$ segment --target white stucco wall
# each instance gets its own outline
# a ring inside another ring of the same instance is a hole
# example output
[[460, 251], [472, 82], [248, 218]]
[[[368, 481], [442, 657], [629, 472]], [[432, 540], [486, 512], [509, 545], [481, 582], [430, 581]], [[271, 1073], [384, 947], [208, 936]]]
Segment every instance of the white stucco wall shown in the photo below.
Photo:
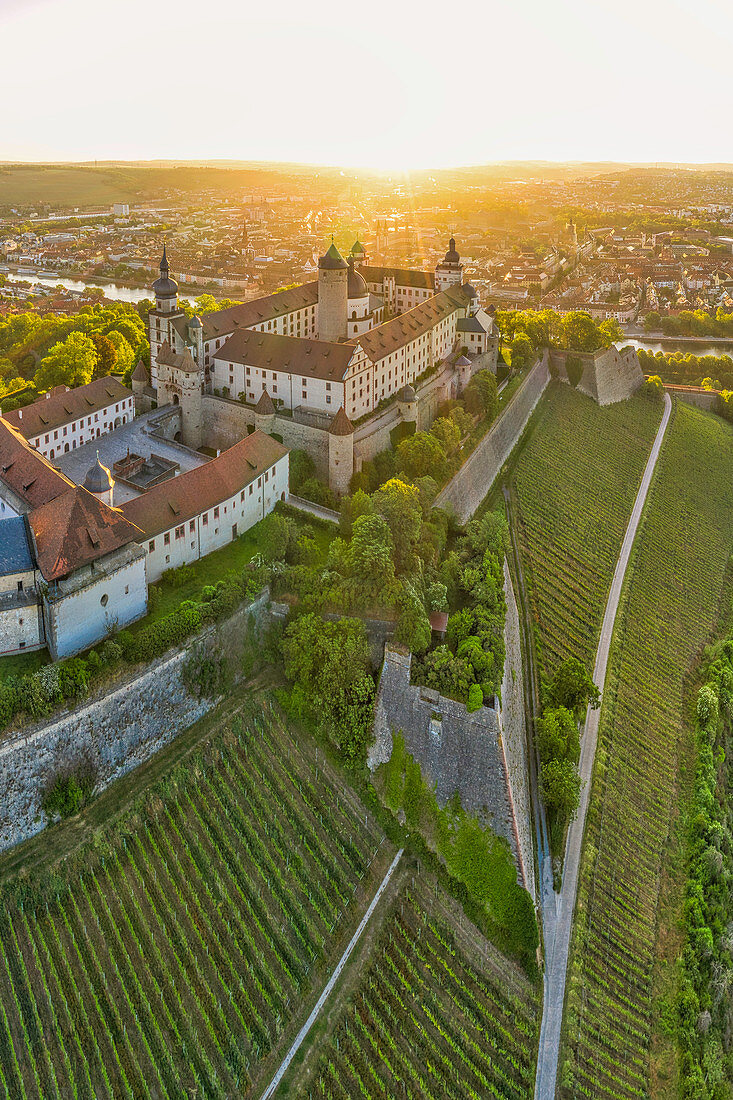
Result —
[[83, 587], [74, 588], [69, 594], [49, 601], [46, 606], [47, 635], [52, 656], [57, 659], [78, 653], [103, 638], [114, 629], [122, 628], [144, 615], [147, 610], [147, 592], [144, 556], [138, 556], [111, 573], [102, 573]]

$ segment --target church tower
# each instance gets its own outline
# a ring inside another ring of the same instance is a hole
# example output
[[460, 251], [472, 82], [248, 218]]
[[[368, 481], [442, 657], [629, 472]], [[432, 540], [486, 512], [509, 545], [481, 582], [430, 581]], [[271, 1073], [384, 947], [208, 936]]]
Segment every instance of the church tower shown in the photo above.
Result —
[[152, 285], [156, 303], [155, 308], [148, 314], [149, 339], [151, 351], [151, 377], [150, 382], [153, 388], [157, 389], [158, 380], [157, 373], [157, 356], [162, 345], [167, 342], [173, 350], [182, 350], [183, 342], [176, 327], [182, 319], [185, 324], [185, 315], [178, 303], [178, 283], [170, 277], [165, 243], [160, 264], [160, 276]]
[[456, 248], [455, 238], [451, 237], [449, 243], [449, 248], [442, 262], [437, 265], [435, 271], [435, 291], [439, 292], [451, 286], [460, 286], [463, 282], [463, 266]]
[[332, 240], [331, 246], [318, 262], [318, 340], [335, 343], [347, 337], [348, 284], [348, 266]]

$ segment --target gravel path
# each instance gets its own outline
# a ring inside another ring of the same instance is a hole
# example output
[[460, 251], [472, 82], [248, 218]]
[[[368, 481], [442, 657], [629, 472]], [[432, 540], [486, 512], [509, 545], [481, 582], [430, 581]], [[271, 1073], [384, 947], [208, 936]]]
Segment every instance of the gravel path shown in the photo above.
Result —
[[[561, 893], [556, 894], [542, 883], [543, 920], [546, 958], [543, 1014], [540, 1037], [534, 1100], [554, 1100], [555, 1096], [567, 966], [578, 880], [580, 857], [601, 713], [600, 708], [587, 713], [579, 766], [582, 784], [579, 811], [568, 831]], [[593, 679], [602, 692], [604, 687], [611, 641], [622, 587], [632, 547], [671, 413], [672, 404], [669, 395], [665, 393], [663, 416], [642, 479], [617, 563], [605, 611], [596, 657]]]
[[395, 856], [361, 921], [308, 1018], [298, 1033], [291, 1047], [272, 1080], [261, 1096], [261, 1100], [269, 1100], [275, 1093], [292, 1060], [311, 1029], [340, 976], [346, 964], [394, 873], [405, 849], [400, 849]]

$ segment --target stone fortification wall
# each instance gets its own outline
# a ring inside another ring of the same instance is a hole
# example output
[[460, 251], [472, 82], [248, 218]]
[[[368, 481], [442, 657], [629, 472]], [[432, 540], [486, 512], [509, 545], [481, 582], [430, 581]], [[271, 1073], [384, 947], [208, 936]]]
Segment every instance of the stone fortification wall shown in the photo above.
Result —
[[576, 388], [602, 406], [628, 399], [643, 384], [644, 378], [635, 348], [630, 346], [620, 349], [613, 346], [592, 352], [577, 353], [553, 349], [551, 356], [552, 371], [561, 381], [569, 382], [565, 360], [571, 357], [582, 362], [582, 374]]
[[485, 706], [470, 714], [464, 704], [441, 696], [437, 691], [410, 684], [411, 654], [387, 645], [385, 651], [375, 711], [375, 740], [370, 751], [368, 763], [372, 770], [391, 757], [393, 732], [402, 731], [408, 750], [419, 763], [426, 781], [435, 788], [438, 802], [442, 807], [457, 790], [463, 807], [508, 841], [523, 886], [534, 892], [531, 856], [531, 835], [529, 853], [525, 852], [523, 839], [531, 827], [529, 822], [520, 821], [517, 806], [513, 798], [509, 758], [516, 767], [518, 755], [516, 751], [506, 755], [499, 710]]
[[671, 396], [705, 411], [720, 412], [721, 402], [718, 391], [706, 391], [696, 387], [687, 388], [675, 385], [665, 385], [665, 389]]
[[460, 469], [437, 496], [435, 503], [437, 507], [453, 510], [461, 523], [465, 523], [482, 502], [503, 465], [507, 460], [525, 428], [530, 416], [540, 399], [550, 379], [547, 353], [532, 368], [510, 402]]
[[[204, 438], [208, 446], [224, 450], [247, 436], [249, 428], [255, 426], [255, 409], [236, 401], [204, 394], [203, 405]], [[329, 475], [329, 434], [327, 430], [298, 422], [288, 416], [274, 416], [272, 433], [281, 436], [283, 444], [292, 449], [306, 450], [314, 460], [318, 474], [327, 479]]]
[[145, 672], [125, 681], [113, 690], [69, 712], [61, 712], [52, 721], [12, 730], [0, 742], [0, 852], [41, 831], [47, 823], [39, 802], [45, 785], [58, 769], [80, 759], [91, 759], [96, 767], [100, 785], [104, 786], [138, 766], [205, 714], [217, 701], [191, 697], [181, 681], [181, 670], [192, 648], [208, 641], [219, 641], [224, 652], [235, 658], [242, 652], [242, 643], [250, 620], [259, 631], [268, 620], [269, 592], [266, 588], [256, 601], [237, 610], [230, 618], [197, 636], [187, 646], [156, 661]]
[[505, 642], [506, 651], [500, 715], [500, 725], [515, 814], [519, 846], [531, 895], [535, 898], [534, 848], [533, 842], [528, 757], [528, 741], [525, 716], [524, 685], [519, 614], [510, 572], [505, 558], [504, 565], [504, 579], [506, 603]]

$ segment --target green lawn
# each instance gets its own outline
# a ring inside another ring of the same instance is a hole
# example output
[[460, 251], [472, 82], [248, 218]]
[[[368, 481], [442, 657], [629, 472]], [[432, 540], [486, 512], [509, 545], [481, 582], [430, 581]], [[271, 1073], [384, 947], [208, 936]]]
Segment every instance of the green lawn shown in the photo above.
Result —
[[679, 941], [677, 917], [685, 880], [671, 829], [693, 778], [688, 762], [694, 754], [694, 732], [689, 717], [689, 687], [703, 646], [716, 635], [730, 612], [733, 536], [733, 425], [681, 403], [674, 410], [627, 571], [610, 656], [580, 874], [561, 1063], [564, 1100], [592, 1096], [604, 1100], [651, 1096], [660, 1100], [678, 1096], [676, 1049], [665, 1020], [675, 1019], [670, 993], [675, 981], [675, 955]]
[[[259, 551], [259, 532], [260, 524], [256, 524], [231, 544], [206, 556], [192, 566], [192, 577], [178, 588], [169, 583], [157, 582], [161, 593], [160, 599], [155, 609], [131, 628], [134, 632], [164, 617], [186, 600], [199, 598], [202, 587], [213, 584], [231, 572], [240, 573]], [[306, 514], [296, 516], [291, 508], [286, 513], [302, 528], [310, 528], [318, 547], [320, 560], [324, 561], [331, 541], [339, 533], [336, 525], [315, 523], [311, 525]]]
[[38, 668], [49, 662], [49, 658], [47, 649], [26, 653], [11, 654], [0, 658], [0, 680], [12, 676], [23, 675], [34, 672]]

